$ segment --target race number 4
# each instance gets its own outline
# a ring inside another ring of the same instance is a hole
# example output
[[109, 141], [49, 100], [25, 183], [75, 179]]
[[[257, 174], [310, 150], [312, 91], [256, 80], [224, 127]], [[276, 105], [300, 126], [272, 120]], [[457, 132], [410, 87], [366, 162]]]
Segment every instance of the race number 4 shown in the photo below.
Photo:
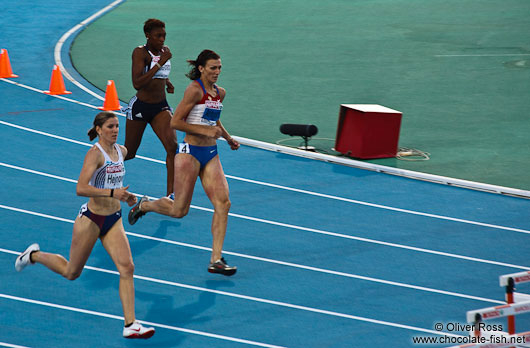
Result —
[[189, 144], [185, 143], [180, 143], [179, 146], [179, 153], [190, 153]]

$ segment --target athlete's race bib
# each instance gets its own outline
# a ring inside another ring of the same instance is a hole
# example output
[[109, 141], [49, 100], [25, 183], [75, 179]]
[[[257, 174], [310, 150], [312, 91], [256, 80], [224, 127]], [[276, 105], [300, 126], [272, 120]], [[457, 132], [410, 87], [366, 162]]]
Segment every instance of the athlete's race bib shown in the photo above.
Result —
[[221, 102], [217, 100], [215, 101], [210, 100], [206, 100], [205, 103], [205, 109], [202, 117], [206, 120], [210, 121], [210, 123], [215, 123], [219, 120], [222, 109], [223, 106]]
[[125, 170], [121, 164], [115, 164], [113, 165], [108, 165], [106, 168], [106, 187], [111, 188], [121, 188], [122, 186], [123, 179], [125, 174]]
[[179, 143], [179, 148], [178, 152], [181, 153], [190, 153], [190, 151], [189, 144], [187, 143]]

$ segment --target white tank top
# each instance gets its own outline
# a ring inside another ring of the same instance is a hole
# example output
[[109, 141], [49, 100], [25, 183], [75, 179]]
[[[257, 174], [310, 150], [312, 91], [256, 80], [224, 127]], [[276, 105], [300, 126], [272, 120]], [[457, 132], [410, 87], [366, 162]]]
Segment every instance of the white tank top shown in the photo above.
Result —
[[[171, 69], [171, 63], [169, 59], [164, 65], [159, 68], [159, 69], [152, 78], [153, 79], [168, 79]], [[151, 69], [159, 62], [160, 58], [161, 57], [155, 55], [150, 51], [146, 48], [152, 59], [149, 68], [147, 65], [145, 68], [145, 72], [149, 71]]]
[[103, 166], [97, 169], [93, 174], [90, 180], [89, 184], [97, 188], [111, 189], [120, 188], [123, 186], [123, 179], [125, 174], [125, 170], [124, 166], [123, 157], [121, 150], [118, 144], [114, 144], [115, 147], [118, 153], [118, 157], [119, 157], [117, 162], [112, 161], [108, 154], [105, 152], [99, 143], [95, 143], [104, 156], [105, 162]]

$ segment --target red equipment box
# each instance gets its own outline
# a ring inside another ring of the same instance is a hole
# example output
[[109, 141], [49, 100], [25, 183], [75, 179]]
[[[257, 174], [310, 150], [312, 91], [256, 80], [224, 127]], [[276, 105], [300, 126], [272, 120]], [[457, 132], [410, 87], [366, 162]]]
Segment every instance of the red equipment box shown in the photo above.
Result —
[[364, 159], [395, 157], [398, 150], [398, 144], [402, 113], [380, 105], [372, 104], [341, 104], [340, 108], [338, 126], [335, 146], [335, 150], [347, 156]]

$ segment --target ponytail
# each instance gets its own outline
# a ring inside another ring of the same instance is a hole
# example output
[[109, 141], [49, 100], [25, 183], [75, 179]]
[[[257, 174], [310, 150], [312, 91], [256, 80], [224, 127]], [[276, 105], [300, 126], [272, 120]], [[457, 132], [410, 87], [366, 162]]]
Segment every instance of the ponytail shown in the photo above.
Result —
[[87, 133], [89, 137], [90, 142], [91, 141], [95, 139], [98, 135], [98, 134], [96, 130], [96, 126], [94, 126], [90, 129], [89, 129], [88, 133]]
[[207, 61], [211, 59], [220, 59], [220, 56], [212, 50], [204, 49], [199, 55], [196, 60], [187, 60], [188, 64], [193, 67], [191, 69], [185, 76], [192, 80], [196, 80], [201, 77], [201, 73], [199, 70], [199, 66], [205, 66]]
[[187, 77], [191, 80], [196, 80], [200, 78], [201, 74], [198, 68], [197, 61], [195, 60], [187, 60], [188, 64], [193, 67], [191, 69], [187, 74], [184, 75]]
[[105, 122], [109, 119], [117, 116], [112, 112], [106, 111], [105, 111], [98, 113], [95, 117], [93, 122], [93, 126], [87, 133], [89, 137], [90, 141], [91, 141], [97, 137], [98, 137], [98, 134], [96, 128], [99, 127], [97, 126], [102, 127]]

